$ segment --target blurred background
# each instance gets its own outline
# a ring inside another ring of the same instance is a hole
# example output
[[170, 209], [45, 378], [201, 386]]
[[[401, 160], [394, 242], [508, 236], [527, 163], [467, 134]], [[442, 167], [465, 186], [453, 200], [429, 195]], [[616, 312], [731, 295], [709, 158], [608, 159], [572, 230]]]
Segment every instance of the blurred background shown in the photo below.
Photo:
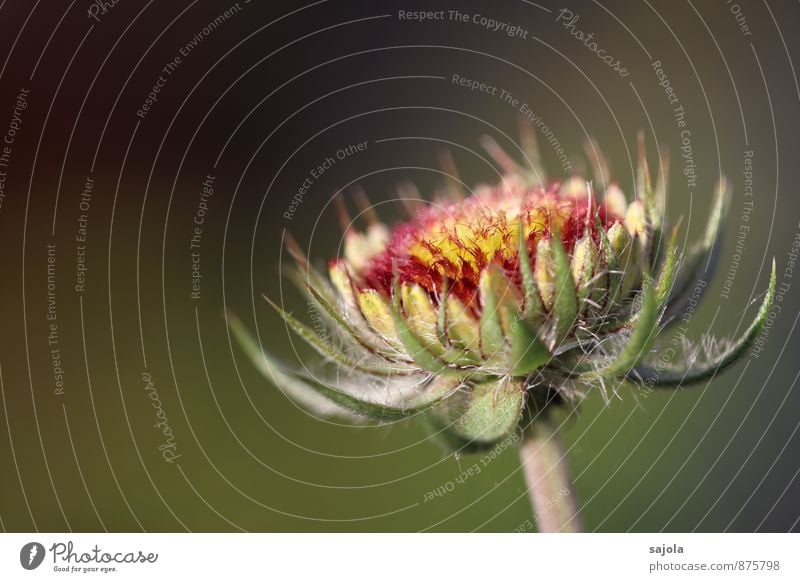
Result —
[[[425, 197], [441, 182], [439, 156], [449, 149], [466, 184], [496, 181], [498, 169], [486, 163], [478, 141], [487, 133], [518, 159], [518, 121], [527, 110], [536, 116], [542, 156], [553, 178], [588, 170], [583, 144], [589, 135], [597, 139], [622, 189], [632, 192], [637, 130], [644, 130], [653, 168], [660, 145], [671, 153], [667, 214], [672, 222], [683, 216], [683, 246], [701, 235], [719, 174], [727, 174], [734, 191], [717, 272], [687, 334], [739, 334], [753, 318], [775, 256], [781, 295], [760, 342], [762, 349], [714, 380], [690, 389], [642, 394], [625, 387], [607, 403], [594, 393], [562, 427], [589, 531], [787, 531], [800, 529], [800, 396], [796, 385], [800, 283], [793, 283], [800, 215], [798, 43], [794, 30], [800, 11], [796, 3], [679, 1], [675, 2], [367, 2], [328, 0], [307, 3], [212, 0], [125, 2], [6, 0], [0, 7], [0, 255], [3, 264], [0, 350], [0, 526], [6, 531], [514, 531], [531, 515], [514, 447], [492, 460], [446, 455], [416, 422], [358, 428], [314, 417], [290, 401], [257, 372], [228, 334], [224, 312], [237, 313], [269, 349], [290, 361], [310, 357], [261, 297], [267, 295], [302, 317], [307, 307], [282, 273], [284, 235], [290, 232], [320, 265], [338, 252], [342, 237], [331, 198], [359, 184], [366, 190], [384, 221], [400, 220], [396, 186], [413, 182]], [[454, 74], [498, 90], [473, 90], [452, 81]], [[481, 472], [451, 487], [461, 472], [477, 463]], [[441, 19], [414, 20], [413, 11], [437, 11]], [[426, 502], [426, 494], [443, 487], [449, 491]], [[357, 143], [363, 148], [337, 157], [337, 152]]]

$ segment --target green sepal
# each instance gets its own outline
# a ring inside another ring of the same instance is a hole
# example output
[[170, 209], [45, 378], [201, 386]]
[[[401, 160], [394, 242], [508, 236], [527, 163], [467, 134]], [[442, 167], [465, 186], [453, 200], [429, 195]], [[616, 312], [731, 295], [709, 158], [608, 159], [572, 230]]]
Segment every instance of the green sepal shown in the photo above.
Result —
[[296, 263], [296, 268], [289, 272], [292, 280], [299, 289], [304, 292], [306, 291], [306, 286], [312, 286], [318, 289], [323, 289], [328, 298], [333, 297], [333, 290], [328, 280], [310, 262], [300, 246], [294, 238], [288, 233], [286, 233], [285, 240], [287, 250]]
[[314, 393], [350, 412], [373, 419], [386, 421], [403, 419], [421, 413], [452, 396], [454, 391], [442, 394], [420, 406], [402, 407], [380, 404], [363, 399], [326, 384], [299, 371], [294, 370], [279, 362], [273, 357], [262, 351], [258, 343], [235, 316], [228, 314], [228, 324], [232, 332], [246, 354], [263, 376], [271, 380], [280, 388], [284, 389], [290, 396], [300, 391]]
[[660, 367], [656, 368], [645, 364], [636, 366], [627, 374], [627, 379], [633, 382], [650, 386], [672, 386], [696, 383], [712, 376], [736, 362], [738, 358], [744, 354], [758, 337], [762, 330], [774, 302], [776, 282], [776, 266], [773, 258], [770, 282], [764, 299], [754, 320], [744, 334], [723, 353], [709, 361], [704, 366], [697, 368], [692, 366], [679, 368], [675, 367], [664, 368]]
[[669, 173], [669, 156], [667, 151], [662, 149], [659, 153], [659, 173], [652, 196], [652, 202], [648, 211], [653, 228], [655, 247], [651, 250], [652, 254], [651, 263], [654, 269], [661, 259], [661, 240], [662, 230], [664, 223], [664, 215], [666, 203], [666, 197], [667, 181]]
[[446, 302], [449, 291], [449, 287], [448, 280], [443, 277], [441, 288], [439, 294], [439, 304], [437, 310], [437, 335], [442, 345], [450, 345], [451, 343], [447, 333], [447, 307]]
[[606, 230], [600, 220], [598, 211], [595, 214], [595, 224], [596, 230], [599, 234], [600, 245], [600, 249], [606, 271], [606, 278], [608, 283], [605, 300], [605, 307], [602, 313], [607, 314], [616, 304], [619, 294], [622, 282], [622, 274], [619, 270], [619, 266], [617, 257], [613, 250]]
[[[451, 370], [450, 365], [460, 368], [470, 368], [479, 363], [479, 359], [466, 350], [450, 346], [444, 346], [438, 343], [429, 341], [412, 330], [406, 323], [401, 313], [400, 316], [402, 320], [400, 326], [395, 319], [395, 326], [405, 349], [409, 350], [411, 346], [421, 346], [431, 358], [435, 358], [428, 363], [446, 364], [444, 369], [430, 369], [429, 371], [440, 373], [447, 373]], [[416, 357], [413, 352], [412, 357], [420, 364]]]
[[677, 241], [677, 236], [680, 225], [680, 221], [673, 229], [668, 244], [665, 257], [661, 266], [656, 287], [656, 304], [661, 308], [665, 303], [674, 284], [677, 271], [678, 262]]
[[[525, 376], [548, 361], [550, 356], [549, 352], [544, 344], [539, 338], [535, 327], [519, 309], [519, 297], [509, 281], [497, 266], [488, 266], [481, 279], [481, 291], [482, 311], [480, 324], [482, 348], [486, 357], [495, 361], [498, 355], [502, 355], [507, 367], [511, 369], [512, 376]], [[504, 295], [498, 299], [498, 283], [502, 287]]]
[[717, 241], [721, 228], [723, 220], [727, 214], [731, 196], [731, 189], [724, 175], [717, 184], [713, 204], [706, 227], [702, 243], [702, 247], [708, 252]]
[[570, 258], [561, 240], [560, 233], [554, 229], [551, 239], [552, 251], [552, 258], [555, 267], [556, 291], [552, 313], [553, 319], [551, 328], [548, 332], [547, 344], [551, 350], [565, 340], [569, 335], [574, 326], [577, 314], [577, 299], [575, 287], [573, 283], [570, 266]]
[[601, 378], [625, 375], [640, 361], [647, 355], [657, 333], [658, 323], [658, 306], [656, 302], [656, 295], [655, 286], [650, 276], [645, 274], [641, 296], [641, 308], [632, 316], [630, 324], [633, 328], [629, 340], [612, 362], [599, 369], [582, 374], [578, 377], [583, 381], [590, 381]]
[[380, 365], [370, 366], [363, 365], [356, 359], [348, 356], [338, 349], [322, 340], [314, 330], [294, 317], [264, 295], [264, 298], [275, 310], [292, 330], [297, 335], [322, 356], [328, 358], [346, 369], [354, 369], [371, 375], [384, 376], [409, 375], [418, 371], [405, 367], [390, 367], [386, 361], [380, 361]]
[[523, 317], [529, 321], [536, 322], [541, 319], [544, 313], [544, 308], [536, 285], [535, 278], [530, 262], [530, 258], [527, 247], [527, 242], [524, 229], [524, 222], [520, 221], [519, 227], [518, 256], [518, 260], [524, 294], [524, 306]]
[[455, 369], [449, 367], [447, 362], [439, 357], [446, 355], [443, 346], [434, 344], [422, 338], [409, 327], [403, 315], [400, 300], [399, 284], [396, 278], [393, 288], [392, 300], [389, 306], [394, 322], [396, 334], [406, 352], [418, 366], [427, 371], [436, 374], [447, 374], [458, 373]]
[[676, 321], [679, 315], [684, 312], [692, 296], [694, 286], [703, 271], [708, 271], [704, 278], [710, 277], [716, 267], [721, 248], [722, 230], [722, 222], [727, 213], [731, 192], [726, 180], [723, 176], [718, 183], [708, 222], [705, 230], [703, 239], [691, 250], [687, 258], [681, 266], [681, 275], [675, 283], [667, 301], [667, 307], [664, 317], [665, 324]]
[[511, 355], [512, 363], [511, 374], [516, 377], [524, 377], [547, 363], [550, 359], [551, 355], [545, 344], [539, 338], [537, 332], [527, 320], [518, 319], [512, 324], [511, 335]]
[[450, 433], [451, 441], [466, 443], [493, 443], [516, 430], [523, 409], [525, 390], [524, 381], [505, 377], [472, 384], [467, 388], [459, 390], [443, 405], [431, 410], [435, 420], [446, 431]]
[[496, 445], [497, 441], [479, 441], [471, 440], [462, 436], [451, 428], [451, 422], [440, 414], [432, 411], [419, 417], [423, 426], [429, 434], [432, 441], [436, 443], [447, 453], [472, 454], [481, 453], [489, 450]]
[[432, 376], [430, 380], [419, 394], [408, 399], [408, 405], [413, 408], [428, 407], [438, 403], [460, 390], [464, 389], [468, 380], [471, 376], [466, 374], [462, 376], [454, 375], [442, 375]]
[[357, 344], [372, 354], [379, 354], [384, 357], [398, 362], [397, 354], [388, 351], [379, 347], [369, 340], [352, 325], [342, 315], [320, 291], [309, 285], [304, 285], [310, 295], [310, 299], [329, 317]]
[[506, 340], [501, 320], [500, 310], [504, 308], [498, 300], [494, 287], [498, 274], [497, 269], [491, 265], [481, 273], [479, 288], [481, 303], [480, 329], [481, 349], [484, 356], [489, 359], [495, 359], [505, 352]]
[[407, 324], [404, 313], [407, 313], [407, 307], [402, 305], [401, 296], [397, 284], [394, 289], [392, 307], [399, 313], [403, 320], [402, 322], [413, 337], [414, 341], [422, 346], [431, 354], [445, 363], [461, 367], [474, 366], [480, 360], [467, 350], [451, 346], [443, 332], [443, 326], [446, 319], [446, 314], [442, 314], [440, 305], [436, 323], [436, 338], [421, 334]]
[[408, 327], [402, 315], [396, 307], [392, 305], [391, 310], [395, 325], [397, 335], [405, 350], [414, 362], [423, 369], [434, 374], [446, 373], [447, 368], [447, 364], [435, 356], [428, 348], [428, 344], [422, 340]]
[[658, 253], [655, 246], [660, 244], [660, 221], [656, 207], [655, 194], [652, 183], [646, 152], [644, 131], [639, 131], [638, 136], [638, 158], [637, 179], [637, 195], [642, 200], [645, 216], [647, 237], [645, 241], [645, 259], [650, 269], [654, 268]]

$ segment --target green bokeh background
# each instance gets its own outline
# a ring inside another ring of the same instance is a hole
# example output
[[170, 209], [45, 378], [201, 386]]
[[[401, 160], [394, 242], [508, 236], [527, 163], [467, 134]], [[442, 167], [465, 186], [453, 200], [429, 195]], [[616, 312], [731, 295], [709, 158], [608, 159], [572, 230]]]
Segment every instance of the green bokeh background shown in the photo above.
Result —
[[[170, 78], [145, 119], [135, 116], [163, 66], [230, 3], [201, 0], [195, 4], [157, 1], [147, 8], [122, 2], [96, 23], [78, 9], [60, 1], [32, 11], [32, 2], [8, 1], [0, 12], [0, 46], [9, 61], [0, 78], [0, 131], [22, 86], [31, 89], [30, 103], [14, 146], [0, 218], [2, 408], [0, 423], [0, 524], [6, 531], [239, 531], [513, 531], [531, 515], [514, 447], [483, 466], [480, 456], [448, 457], [414, 421], [379, 427], [351, 427], [313, 418], [275, 390], [230, 342], [223, 316], [227, 308], [258, 330], [265, 345], [285, 358], [309, 358], [259, 296], [263, 293], [301, 314], [305, 303], [281, 275], [281, 239], [288, 230], [321, 262], [334, 254], [342, 241], [330, 196], [354, 182], [364, 185], [385, 221], [398, 220], [394, 186], [412, 180], [425, 195], [440, 181], [437, 158], [448, 142], [466, 184], [496, 180], [496, 170], [478, 159], [480, 135], [489, 134], [513, 152], [519, 115], [508, 103], [450, 83], [453, 73], [505, 88], [540, 113], [580, 170], [585, 135], [597, 137], [620, 185], [630, 193], [637, 129], [645, 130], [653, 164], [657, 143], [672, 152], [668, 217], [683, 217], [688, 242], [701, 234], [717, 177], [724, 171], [735, 187], [719, 269], [689, 333], [731, 334], [747, 325], [768, 279], [769, 260], [775, 255], [780, 282], [798, 230], [798, 88], [795, 76], [797, 6], [741, 2], [751, 34], [745, 35], [725, 2], [588, 3], [458, 2], [458, 10], [516, 24], [529, 31], [528, 39], [511, 38], [471, 23], [399, 21], [398, 10], [455, 8], [448, 3], [327, 2], [297, 11], [302, 3], [249, 3], [200, 43]], [[796, 321], [800, 288], [790, 286], [762, 352], [701, 387], [643, 395], [624, 388], [607, 403], [595, 392], [562, 427], [588, 529], [602, 531], [797, 531], [800, 507]], [[650, 63], [660, 59], [687, 114], [699, 184], [690, 192], [681, 173], [681, 136]], [[57, 244], [57, 319], [65, 378], [65, 394], [55, 395], [48, 348], [46, 248]], [[720, 296], [742, 222], [744, 150], [754, 150], [754, 210], [729, 299]], [[209, 173], [217, 177], [201, 240], [202, 298], [191, 300], [191, 234], [202, 183]], [[80, 193], [87, 174], [96, 180], [89, 216], [87, 289], [74, 291]], [[337, 163], [314, 184], [290, 222], [282, 215], [308, 172], [338, 148], [367, 140], [367, 151]], [[631, 70], [625, 79], [611, 71], [555, 20], [561, 7], [581, 16], [577, 25]], [[154, 410], [141, 377], [150, 373], [181, 456], [173, 465], [162, 460]], [[427, 503], [425, 494], [452, 481], [477, 462], [482, 471]], [[541, 142], [546, 164], [557, 175], [560, 167], [551, 147]]]

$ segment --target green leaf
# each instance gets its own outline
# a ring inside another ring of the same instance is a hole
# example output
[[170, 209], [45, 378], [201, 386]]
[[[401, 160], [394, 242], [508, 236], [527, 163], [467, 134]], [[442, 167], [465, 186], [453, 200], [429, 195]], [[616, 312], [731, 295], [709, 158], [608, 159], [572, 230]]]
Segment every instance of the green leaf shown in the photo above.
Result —
[[773, 258], [770, 283], [757, 315], [746, 332], [723, 353], [707, 362], [701, 367], [690, 366], [678, 367], [671, 366], [667, 368], [647, 365], [639, 365], [632, 369], [628, 375], [628, 379], [637, 383], [655, 386], [669, 386], [690, 384], [698, 382], [710, 377], [736, 362], [749, 348], [758, 337], [762, 330], [774, 302], [776, 282], [776, 266]]
[[229, 314], [228, 323], [231, 330], [248, 357], [264, 376], [286, 391], [290, 396], [300, 393], [315, 393], [342, 408], [356, 414], [378, 420], [398, 420], [420, 413], [452, 396], [454, 391], [447, 392], [422, 405], [405, 408], [372, 402], [345, 392], [299, 371], [291, 369], [260, 349], [258, 343], [237, 318]]

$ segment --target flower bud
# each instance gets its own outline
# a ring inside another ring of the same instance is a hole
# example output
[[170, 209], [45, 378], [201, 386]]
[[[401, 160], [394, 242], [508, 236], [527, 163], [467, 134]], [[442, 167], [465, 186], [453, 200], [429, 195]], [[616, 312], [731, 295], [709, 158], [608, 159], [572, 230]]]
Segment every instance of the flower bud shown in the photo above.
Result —
[[[654, 343], [666, 317], [675, 318], [688, 298], [673, 290], [680, 258], [674, 231], [661, 258], [652, 256], [654, 242], [665, 229], [661, 213], [667, 184], [662, 176], [654, 191], [640, 137], [640, 162], [636, 185], [637, 199], [628, 204], [622, 190], [611, 182], [600, 205], [584, 178], [573, 176], [561, 184], [531, 178], [490, 138], [484, 144], [506, 173], [501, 184], [478, 187], [469, 198], [457, 195], [415, 212], [413, 219], [389, 230], [361, 197], [368, 224], [364, 233], [351, 229], [349, 217], [342, 211], [340, 218], [346, 230], [344, 257], [329, 264], [329, 283], [295, 249], [293, 253], [309, 276], [303, 288], [338, 334], [335, 344], [288, 312], [272, 303], [285, 322], [328, 362], [342, 368], [326, 380], [289, 369], [258, 349], [258, 343], [244, 334], [240, 322], [231, 325], [256, 364], [284, 387], [316, 393], [358, 416], [388, 421], [424, 413], [435, 428], [459, 449], [492, 443], [520, 429], [524, 412], [576, 397], [577, 387], [594, 385], [605, 391], [606, 382], [634, 382], [669, 385], [714, 374], [740, 356], [761, 332], [775, 296], [776, 276], [774, 263], [768, 292], [756, 318], [742, 339], [699, 365], [694, 361], [682, 366], [653, 365]], [[730, 194], [724, 181], [720, 182], [706, 234], [689, 260], [692, 273], [702, 266], [718, 238]], [[538, 161], [538, 152], [528, 147], [529, 159]]]
[[636, 200], [628, 206], [625, 216], [625, 224], [630, 235], [638, 237], [639, 242], [643, 249], [646, 247], [648, 232], [648, 225], [647, 214], [643, 204], [640, 200]]
[[370, 224], [364, 234], [353, 229], [349, 229], [345, 234], [344, 251], [344, 258], [353, 269], [355, 273], [361, 273], [373, 257], [384, 250], [389, 239], [389, 231], [383, 224]]
[[604, 193], [604, 204], [606, 207], [608, 212], [620, 218], [625, 217], [627, 210], [627, 201], [625, 196], [621, 189], [615, 184], [610, 184]]
[[564, 182], [559, 191], [559, 196], [573, 198], [581, 200], [585, 200], [588, 192], [587, 187], [587, 183], [585, 179], [580, 177], [572, 177]]

